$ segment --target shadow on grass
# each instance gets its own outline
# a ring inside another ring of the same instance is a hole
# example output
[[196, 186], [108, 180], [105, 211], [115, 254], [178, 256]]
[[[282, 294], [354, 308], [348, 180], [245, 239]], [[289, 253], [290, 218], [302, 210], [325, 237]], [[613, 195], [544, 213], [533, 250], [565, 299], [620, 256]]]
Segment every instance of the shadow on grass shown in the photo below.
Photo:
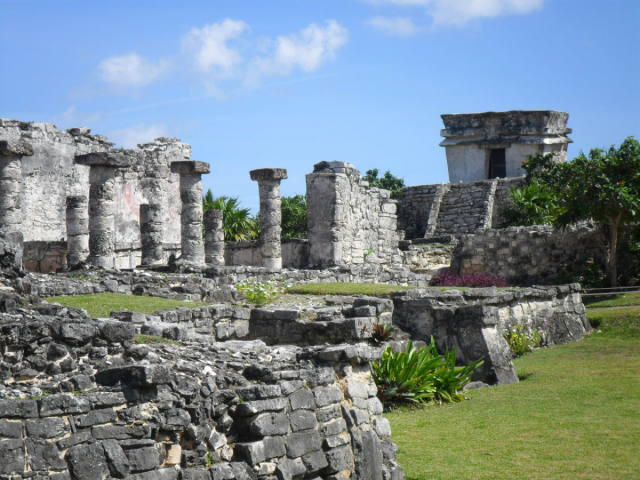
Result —
[[534, 374], [532, 373], [518, 373], [517, 375], [520, 382], [525, 381], [530, 378], [534, 376]]

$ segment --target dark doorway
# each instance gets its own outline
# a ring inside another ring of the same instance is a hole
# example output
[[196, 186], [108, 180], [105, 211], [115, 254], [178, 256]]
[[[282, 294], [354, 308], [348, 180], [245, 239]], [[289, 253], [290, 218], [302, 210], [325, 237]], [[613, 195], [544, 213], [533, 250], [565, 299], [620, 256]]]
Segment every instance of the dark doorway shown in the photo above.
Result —
[[501, 178], [506, 178], [506, 158], [505, 149], [490, 149], [489, 172], [488, 179]]

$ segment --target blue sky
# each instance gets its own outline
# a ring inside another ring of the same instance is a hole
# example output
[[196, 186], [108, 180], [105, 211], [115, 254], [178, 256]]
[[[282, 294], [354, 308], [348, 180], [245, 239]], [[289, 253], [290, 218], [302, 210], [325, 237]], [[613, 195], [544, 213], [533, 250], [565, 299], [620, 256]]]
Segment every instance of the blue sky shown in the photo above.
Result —
[[391, 0], [135, 1], [52, 1], [2, 0], [0, 8], [0, 117], [55, 123], [60, 129], [86, 125], [120, 145], [131, 146], [158, 136], [177, 137], [193, 146], [193, 159], [211, 162], [212, 172], [203, 181], [217, 195], [240, 196], [246, 206], [258, 207], [257, 185], [248, 178], [251, 168], [287, 167], [290, 178], [282, 183], [283, 194], [305, 193], [305, 176], [319, 160], [349, 161], [359, 169], [391, 170], [410, 186], [448, 181], [444, 149], [440, 146], [441, 114], [522, 109], [554, 109], [570, 112], [569, 127], [573, 128], [570, 158], [581, 150], [618, 144], [628, 135], [640, 136], [640, 0]]

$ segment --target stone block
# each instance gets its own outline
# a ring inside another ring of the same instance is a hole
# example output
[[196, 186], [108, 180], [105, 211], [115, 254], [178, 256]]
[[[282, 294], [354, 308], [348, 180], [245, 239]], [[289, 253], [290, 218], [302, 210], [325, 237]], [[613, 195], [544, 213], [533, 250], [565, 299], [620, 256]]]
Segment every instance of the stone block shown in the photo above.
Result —
[[93, 480], [106, 478], [110, 473], [102, 444], [98, 442], [93, 444], [76, 446], [69, 449], [66, 454], [66, 459], [69, 465], [69, 468], [74, 479], [81, 480]]
[[98, 371], [95, 376], [97, 383], [101, 385], [112, 386], [121, 382], [131, 387], [139, 387], [159, 385], [169, 383], [173, 380], [173, 375], [167, 366], [161, 365], [130, 365], [128, 366], [120, 366], [108, 368]]
[[175, 174], [208, 174], [211, 172], [209, 163], [200, 161], [175, 161], [171, 163], [171, 172]]
[[278, 168], [263, 168], [250, 171], [250, 176], [251, 180], [256, 181], [271, 181], [287, 179], [288, 177], [286, 169]]
[[146, 471], [154, 469], [159, 466], [159, 457], [158, 452], [155, 447], [145, 447], [145, 448], [126, 450], [125, 454], [128, 460], [130, 469], [133, 472]]
[[0, 474], [9, 476], [14, 474], [19, 475], [23, 473], [25, 465], [25, 447], [24, 442], [20, 439], [14, 439], [10, 440], [0, 440]]
[[40, 412], [40, 416], [44, 417], [58, 415], [83, 413], [87, 413], [90, 409], [90, 403], [84, 398], [75, 396], [71, 394], [58, 394], [41, 398], [38, 402]]
[[2, 400], [0, 403], [0, 418], [33, 418], [38, 416], [38, 411], [37, 402], [30, 400]]
[[307, 432], [296, 433], [289, 435], [285, 438], [287, 456], [291, 458], [296, 458], [311, 452], [313, 452], [321, 449], [322, 442], [320, 435], [317, 431], [313, 431]]
[[70, 430], [70, 426], [64, 419], [55, 417], [53, 418], [48, 418], [33, 420], [28, 420], [26, 423], [26, 433], [28, 437], [42, 439], [52, 439], [61, 437], [67, 434]]

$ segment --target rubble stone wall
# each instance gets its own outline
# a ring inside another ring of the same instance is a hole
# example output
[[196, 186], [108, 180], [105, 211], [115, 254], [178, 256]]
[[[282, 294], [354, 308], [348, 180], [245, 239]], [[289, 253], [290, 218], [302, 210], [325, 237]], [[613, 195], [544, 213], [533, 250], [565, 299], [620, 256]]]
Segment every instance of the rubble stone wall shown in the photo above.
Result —
[[204, 336], [196, 343], [149, 345], [134, 343], [135, 324], [110, 320], [90, 320], [79, 310], [52, 306], [0, 316], [0, 376], [14, 388], [3, 392], [0, 401], [0, 473], [3, 477], [90, 480], [101, 478], [125, 478], [131, 480], [196, 480], [231, 479], [260, 480], [295, 478], [382, 480], [401, 480], [405, 477], [395, 458], [397, 448], [390, 442], [390, 424], [382, 416], [382, 407], [369, 371], [369, 362], [381, 357], [381, 349], [360, 345], [303, 348], [280, 346], [275, 350], [260, 342], [213, 342]]
[[583, 267], [590, 261], [602, 263], [603, 250], [601, 246], [599, 232], [588, 225], [571, 226], [564, 231], [555, 229], [550, 226], [514, 227], [503, 229], [489, 229], [481, 233], [461, 237], [460, 242], [454, 252], [454, 273], [486, 273], [512, 279], [519, 284], [547, 283], [545, 281], [562, 274], [569, 273], [578, 267]]
[[[22, 159], [23, 182], [21, 203], [23, 212], [23, 223], [22, 230], [25, 242], [57, 242], [66, 240], [66, 197], [72, 195], [89, 195], [89, 167], [74, 164], [74, 156], [87, 153], [113, 151], [113, 145], [105, 136], [89, 134], [89, 129], [58, 130], [54, 125], [46, 123], [21, 122], [14, 120], [0, 119], [0, 137], [27, 142], [34, 149], [34, 155]], [[116, 173], [116, 221], [115, 244], [126, 244], [140, 241], [139, 224], [139, 204], [144, 203], [160, 203], [165, 207], [164, 240], [170, 243], [180, 243], [180, 200], [178, 188], [178, 175], [170, 173], [169, 166], [172, 161], [189, 160], [192, 148], [176, 139], [159, 138], [152, 142], [124, 152], [134, 158], [133, 167]], [[38, 257], [40, 253], [26, 253], [30, 257]], [[33, 248], [42, 249], [37, 243]]]
[[399, 238], [397, 230], [396, 201], [390, 199], [389, 191], [376, 188], [369, 188], [368, 183], [363, 181], [359, 172], [350, 164], [343, 162], [322, 162], [314, 166], [314, 172], [307, 175], [308, 221], [308, 237], [310, 245], [310, 263], [316, 266], [322, 266], [376, 264], [383, 265], [398, 264], [401, 260], [397, 251]]
[[513, 207], [513, 202], [511, 199], [509, 192], [511, 188], [525, 184], [525, 178], [508, 178], [498, 179], [498, 183], [495, 192], [495, 196], [493, 204], [492, 224], [490, 228], [501, 228], [505, 220], [501, 215], [502, 210], [509, 207]]

